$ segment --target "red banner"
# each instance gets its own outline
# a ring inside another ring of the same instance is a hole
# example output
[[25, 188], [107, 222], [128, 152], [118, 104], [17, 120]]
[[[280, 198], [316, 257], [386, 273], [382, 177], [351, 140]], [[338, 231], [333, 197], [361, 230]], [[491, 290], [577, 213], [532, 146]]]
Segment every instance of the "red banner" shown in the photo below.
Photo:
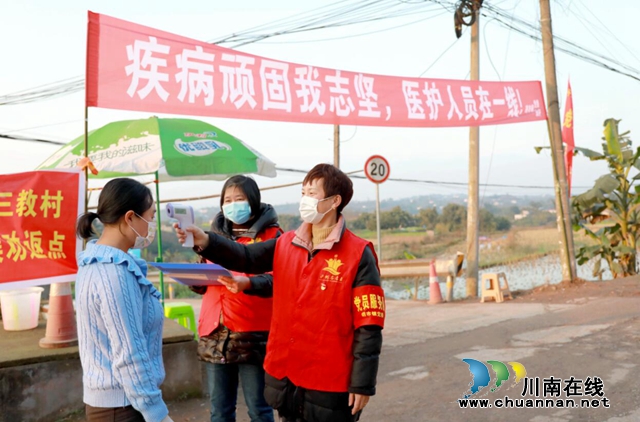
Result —
[[198, 41], [106, 16], [89, 12], [86, 100], [87, 106], [161, 113], [297, 122], [375, 126], [416, 127], [445, 127], [491, 125], [541, 120], [547, 119], [540, 81], [514, 82], [494, 82], [396, 77], [352, 72], [302, 65], [269, 59]]
[[562, 139], [565, 144], [565, 164], [569, 194], [570, 196], [572, 177], [572, 168], [574, 148], [575, 147], [573, 123], [573, 107], [571, 86], [569, 80], [568, 84], [567, 97], [565, 106], [565, 110], [562, 128]]
[[0, 269], [0, 289], [16, 288], [62, 282], [73, 281], [77, 272], [76, 255], [81, 251], [82, 243], [75, 235], [76, 220], [84, 207], [84, 177], [80, 171], [39, 171], [14, 174], [0, 175]]

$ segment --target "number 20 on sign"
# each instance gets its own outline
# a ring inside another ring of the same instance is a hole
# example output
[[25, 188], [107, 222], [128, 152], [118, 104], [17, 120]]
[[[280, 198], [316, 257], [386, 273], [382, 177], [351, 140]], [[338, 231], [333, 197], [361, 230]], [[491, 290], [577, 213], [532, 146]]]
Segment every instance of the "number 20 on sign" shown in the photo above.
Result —
[[371, 181], [377, 184], [382, 183], [388, 179], [390, 172], [389, 164], [387, 160], [383, 157], [379, 155], [374, 155], [369, 158], [366, 162], [365, 167], [365, 173], [367, 178]]

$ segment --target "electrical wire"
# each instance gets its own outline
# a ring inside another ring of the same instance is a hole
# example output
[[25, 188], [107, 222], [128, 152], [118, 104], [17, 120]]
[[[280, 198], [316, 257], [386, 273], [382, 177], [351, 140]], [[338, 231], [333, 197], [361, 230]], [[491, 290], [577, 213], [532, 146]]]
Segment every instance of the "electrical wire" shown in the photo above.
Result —
[[310, 40], [286, 41], [262, 42], [262, 44], [268, 44], [272, 45], [279, 44], [298, 44], [318, 42], [322, 42], [340, 40], [375, 34], [380, 33], [399, 28], [413, 25], [424, 22], [447, 13], [448, 12], [444, 12], [439, 14], [416, 20], [406, 23], [404, 23], [386, 28], [381, 29], [362, 33], [352, 34], [337, 37], [327, 38], [314, 39]]
[[[617, 60], [581, 46], [559, 35], [554, 34], [554, 49], [592, 64], [634, 79], [640, 81], [640, 71], [632, 66], [622, 63]], [[503, 10], [488, 3], [481, 9], [481, 13], [485, 16], [489, 18], [493, 17], [500, 25], [537, 41], [541, 41], [541, 37], [538, 25], [529, 22], [514, 15], [510, 16]]]
[[[497, 138], [497, 133], [500, 125], [496, 125], [494, 129], [494, 137], [493, 137], [491, 153], [486, 175], [486, 182], [488, 182], [490, 177]], [[483, 33], [486, 52], [490, 62], [499, 80], [502, 81], [502, 76], [497, 70], [491, 58], [486, 37], [486, 27], [490, 22], [488, 20], [483, 28]], [[505, 50], [502, 74], [505, 74], [508, 61], [508, 55], [510, 43], [511, 33], [509, 31]], [[487, 186], [485, 185], [479, 202], [483, 205], [486, 194]], [[515, 12], [521, 1], [519, 0], [512, 9], [512, 18]]]
[[[371, 0], [349, 1], [343, 0], [286, 18], [281, 19], [220, 38], [210, 41], [216, 44], [232, 44], [230, 48], [237, 48], [252, 43], [259, 42], [268, 38], [296, 33], [358, 24], [386, 19], [390, 19], [414, 14], [421, 9], [436, 9], [428, 2], [397, 8], [403, 4], [393, 0]], [[0, 96], [0, 106], [22, 104], [51, 99], [81, 91], [84, 89], [84, 79], [81, 75], [50, 83]], [[255, 33], [259, 30], [272, 32]]]
[[[389, 177], [387, 181], [397, 182], [429, 184], [445, 186], [451, 186], [468, 187], [468, 182], [459, 182], [443, 181], [420, 179], [396, 178]], [[498, 184], [480, 183], [481, 186], [485, 186], [499, 188], [510, 188], [533, 189], [555, 189], [555, 186], [527, 185], [503, 184]], [[305, 174], [309, 171], [298, 169], [277, 167], [276, 171], [299, 173]], [[358, 170], [360, 171], [349, 172], [354, 174], [349, 177], [357, 179], [367, 179], [366, 176], [355, 175], [355, 173], [363, 172], [365, 170]], [[587, 189], [587, 187], [575, 186], [576, 189]]]
[[50, 140], [34, 138], [25, 137], [21, 136], [13, 135], [0, 134], [0, 138], [5, 139], [15, 140], [22, 141], [36, 142], [49, 144], [60, 145], [66, 145], [67, 143], [65, 142]]
[[[390, 178], [387, 181], [400, 182], [405, 182], [429, 184], [445, 186], [455, 186], [464, 187], [468, 186], [468, 182], [454, 182], [419, 179]], [[67, 143], [58, 141], [30, 138], [26, 138], [19, 136], [0, 134], [0, 138], [22, 141], [29, 141], [36, 142], [59, 145], [66, 145]], [[554, 187], [546, 186], [524, 185], [496, 184], [480, 183], [481, 186], [497, 187], [502, 188], [508, 187], [512, 188], [535, 189], [554, 189]], [[301, 173], [307, 174], [308, 170], [276, 167], [277, 171]], [[366, 179], [366, 177], [356, 175], [354, 174], [362, 172], [365, 170], [358, 170], [347, 173], [353, 175], [350, 177], [361, 179]], [[575, 186], [575, 188], [582, 188], [584, 187]]]
[[[458, 42], [459, 38], [456, 38], [453, 43], [451, 43], [434, 61], [417, 77], [421, 77], [433, 67], [450, 49]], [[463, 31], [463, 35], [466, 31], [466, 26]]]
[[42, 125], [34, 126], [26, 128], [6, 130], [2, 130], [5, 135], [10, 133], [21, 132], [47, 127], [49, 127], [67, 124], [80, 122], [84, 120], [81, 119], [76, 119], [74, 120], [54, 123]]
[[[451, 13], [455, 10], [456, 2], [443, 0], [406, 1], [394, 0], [360, 0], [356, 1], [342, 0], [285, 18], [280, 19], [213, 40], [217, 44], [232, 44], [232, 49], [274, 37], [377, 21], [433, 11], [435, 5]], [[84, 80], [81, 75], [0, 96], [0, 106], [22, 104], [60, 97], [84, 90]], [[555, 48], [559, 51], [605, 69], [640, 81], [640, 71], [634, 67], [600, 53], [581, 46], [558, 35], [554, 35]], [[540, 41], [539, 27], [496, 6], [501, 3], [485, 2], [481, 11], [484, 16], [493, 17], [501, 26], [536, 40]], [[631, 50], [607, 29], [617, 42], [630, 52]], [[380, 32], [394, 28], [387, 28], [371, 32]], [[342, 39], [351, 37], [347, 35], [336, 39]], [[359, 33], [351, 36], [367, 35]], [[589, 10], [587, 6], [581, 8]]]
[[[624, 43], [609, 29], [608, 25], [606, 25], [591, 11], [589, 6], [585, 5], [581, 2], [583, 11], [584, 9], [591, 14], [595, 18], [599, 25], [594, 25], [595, 28], [602, 29], [606, 30], [612, 37], [615, 40], [629, 53], [640, 63], [640, 58]], [[570, 2], [569, 7], [570, 11], [571, 4]]]

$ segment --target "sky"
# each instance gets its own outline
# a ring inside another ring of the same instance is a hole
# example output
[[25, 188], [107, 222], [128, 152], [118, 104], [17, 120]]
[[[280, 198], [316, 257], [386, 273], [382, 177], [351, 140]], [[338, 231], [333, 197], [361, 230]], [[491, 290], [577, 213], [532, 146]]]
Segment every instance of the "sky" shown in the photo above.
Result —
[[[333, 1], [253, 0], [222, 1], [194, 0], [178, 3], [166, 0], [140, 1], [25, 0], [3, 4], [0, 16], [0, 96], [85, 73], [87, 9], [203, 41], [209, 40], [325, 5]], [[278, 60], [353, 71], [398, 76], [467, 79], [469, 72], [469, 31], [455, 43], [451, 13], [444, 10], [419, 16], [433, 16], [427, 20], [413, 16], [275, 38], [238, 48], [242, 51]], [[363, 169], [366, 158], [376, 153], [385, 156], [390, 163], [391, 177], [456, 182], [468, 181], [468, 128], [387, 128], [342, 126], [341, 167], [345, 172]], [[622, 120], [620, 129], [640, 132], [639, 112], [640, 83], [556, 51], [560, 102], [564, 103], [568, 78], [572, 83], [576, 145], [600, 151], [603, 121], [611, 116]], [[633, 66], [640, 67], [640, 48], [635, 41], [637, 1], [552, 0], [553, 32], [572, 41]], [[533, 147], [549, 145], [546, 123], [542, 121], [480, 128], [480, 179], [482, 183], [553, 186], [551, 159], [548, 153], [536, 154]], [[235, 135], [274, 161], [280, 167], [308, 170], [319, 162], [333, 162], [333, 126], [327, 125], [256, 121], [196, 116]], [[545, 80], [541, 43], [504, 28], [494, 20], [485, 19], [480, 21], [480, 79], [490, 81]], [[0, 132], [67, 142], [83, 133], [83, 92], [61, 98], [22, 105], [0, 106]], [[0, 139], [0, 174], [32, 170], [60, 147], [52, 145]], [[387, 181], [379, 187], [381, 199], [433, 194], [466, 194], [468, 188]], [[161, 184], [161, 198], [179, 198], [218, 194], [222, 183], [186, 181]], [[574, 193], [579, 193], [607, 170], [605, 166], [577, 156], [574, 160]], [[485, 0], [531, 23], [539, 22], [538, 0]], [[89, 130], [112, 121], [147, 117], [152, 113], [91, 109], [89, 113]], [[263, 191], [263, 201], [276, 204], [298, 201], [300, 186]], [[481, 188], [481, 198], [504, 193], [523, 195], [554, 193], [551, 189]], [[301, 181], [302, 175], [282, 172], [274, 179], [255, 176], [259, 186], [264, 187]], [[354, 180], [355, 200], [375, 199], [375, 185], [365, 180]], [[214, 205], [218, 200], [193, 202], [197, 206]]]

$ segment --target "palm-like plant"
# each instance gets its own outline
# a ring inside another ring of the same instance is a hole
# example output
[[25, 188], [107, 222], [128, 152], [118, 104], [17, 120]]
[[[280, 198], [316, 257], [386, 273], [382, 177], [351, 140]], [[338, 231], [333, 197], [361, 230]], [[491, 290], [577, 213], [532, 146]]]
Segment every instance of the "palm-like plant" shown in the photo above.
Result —
[[592, 161], [603, 160], [608, 164], [609, 172], [596, 180], [593, 188], [572, 198], [572, 215], [574, 231], [583, 231], [595, 243], [580, 248], [576, 256], [580, 265], [592, 259], [596, 259], [594, 267], [594, 277], [602, 273], [601, 260], [605, 259], [614, 278], [637, 274], [636, 248], [640, 230], [640, 186], [634, 185], [640, 178], [640, 173], [630, 178], [631, 172], [640, 168], [640, 147], [634, 150], [627, 132], [619, 133], [618, 126], [620, 121], [610, 118], [604, 122], [604, 134], [602, 148], [602, 153], [583, 148], [576, 148], [577, 153], [581, 153]]

